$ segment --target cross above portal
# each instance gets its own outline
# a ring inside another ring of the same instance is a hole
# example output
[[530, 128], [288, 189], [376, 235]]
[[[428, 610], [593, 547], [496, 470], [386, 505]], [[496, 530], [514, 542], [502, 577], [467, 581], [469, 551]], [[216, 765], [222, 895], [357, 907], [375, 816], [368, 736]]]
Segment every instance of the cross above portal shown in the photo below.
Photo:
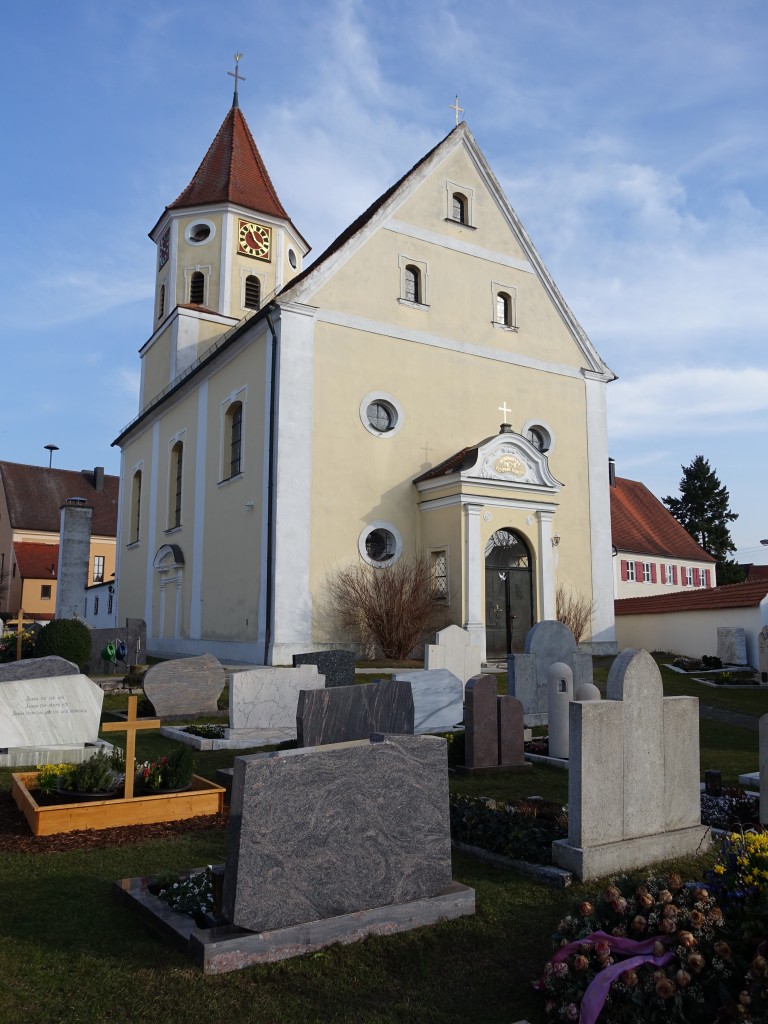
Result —
[[126, 732], [125, 773], [125, 780], [124, 791], [125, 799], [132, 799], [133, 793], [135, 766], [135, 748], [136, 734], [137, 730], [154, 729], [159, 729], [161, 724], [160, 719], [151, 719], [140, 722], [137, 718], [137, 696], [129, 696], [128, 705], [127, 720], [102, 724], [102, 732]]
[[508, 424], [507, 423], [507, 415], [512, 412], [511, 408], [508, 408], [505, 400], [502, 407], [498, 407], [498, 411], [500, 411], [503, 413], [504, 421], [504, 425]]
[[458, 103], [458, 96], [456, 95], [454, 104], [448, 106], [455, 111], [455, 118], [456, 126], [460, 125], [459, 124], [459, 113], [465, 113], [464, 108], [461, 108]]

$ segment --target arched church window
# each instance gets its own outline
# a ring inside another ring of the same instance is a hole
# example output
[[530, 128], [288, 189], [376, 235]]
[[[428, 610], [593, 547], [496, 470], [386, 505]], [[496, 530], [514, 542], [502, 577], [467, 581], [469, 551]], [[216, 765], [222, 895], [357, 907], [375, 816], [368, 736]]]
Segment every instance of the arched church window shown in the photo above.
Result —
[[177, 528], [181, 526], [182, 497], [183, 446], [182, 441], [177, 441], [173, 446], [171, 452], [170, 495], [169, 509], [171, 513], [169, 517], [169, 528]]
[[204, 300], [205, 278], [203, 272], [196, 271], [191, 275], [190, 284], [189, 302], [192, 304], [202, 304]]
[[412, 265], [408, 265], [405, 269], [404, 280], [405, 278], [405, 299], [410, 302], [421, 303], [421, 277], [419, 269]]
[[165, 304], [165, 285], [163, 284], [160, 289], [159, 300], [158, 319], [162, 319], [164, 314]]
[[260, 308], [261, 290], [260, 280], [254, 275], [248, 275], [245, 280], [245, 296], [244, 307], [248, 309], [258, 310]]
[[498, 292], [496, 299], [496, 322], [505, 326], [511, 326], [511, 299], [508, 293], [504, 292]]
[[462, 224], [466, 224], [466, 211], [467, 207], [465, 197], [458, 193], [454, 193], [452, 197], [452, 215], [454, 220]]
[[230, 478], [239, 475], [242, 470], [241, 462], [242, 448], [242, 403], [238, 401], [233, 403], [227, 411], [227, 419], [229, 428], [230, 450]]
[[139, 469], [134, 472], [132, 481], [131, 504], [131, 520], [130, 543], [137, 543], [140, 538], [141, 495], [142, 483], [142, 471]]

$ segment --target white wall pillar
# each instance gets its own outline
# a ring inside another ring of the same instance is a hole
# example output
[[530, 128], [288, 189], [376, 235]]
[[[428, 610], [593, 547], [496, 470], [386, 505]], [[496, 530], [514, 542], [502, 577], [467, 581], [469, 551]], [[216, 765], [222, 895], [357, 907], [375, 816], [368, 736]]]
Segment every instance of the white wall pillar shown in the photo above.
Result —
[[[614, 608], [614, 589], [608, 457], [606, 395], [606, 383], [604, 375], [585, 371], [585, 384], [588, 456], [588, 479], [590, 522], [593, 612], [592, 617], [592, 644], [604, 645], [606, 654], [616, 651]], [[593, 648], [593, 652], [598, 654], [599, 648]]]
[[206, 485], [205, 472], [207, 443], [208, 381], [201, 383], [198, 393], [198, 403], [195, 460], [194, 491], [195, 496], [192, 531], [191, 587], [189, 617], [189, 635], [191, 639], [200, 639], [202, 635], [202, 592]]
[[149, 479], [146, 483], [142, 480], [142, 489], [144, 494], [147, 482], [149, 486], [149, 513], [147, 517], [146, 556], [146, 581], [144, 617], [147, 628], [147, 637], [148, 645], [153, 633], [154, 626], [153, 615], [153, 598], [155, 578], [154, 560], [157, 549], [157, 535], [163, 531], [163, 525], [157, 523], [158, 505], [159, 469], [158, 465], [159, 455], [160, 424], [158, 420], [152, 427], [152, 452]]
[[552, 535], [552, 526], [553, 512], [546, 510], [539, 510], [537, 514], [538, 520], [538, 546], [539, 550], [538, 563], [539, 569], [537, 582], [539, 590], [541, 614], [542, 619], [554, 619], [556, 615], [555, 580]]
[[463, 509], [464, 513], [465, 555], [464, 572], [466, 603], [466, 617], [464, 627], [470, 635], [470, 642], [481, 648], [482, 660], [486, 658], [485, 618], [482, 600], [483, 590], [482, 584], [485, 565], [484, 549], [481, 542], [480, 515], [483, 506], [479, 504], [464, 504]]

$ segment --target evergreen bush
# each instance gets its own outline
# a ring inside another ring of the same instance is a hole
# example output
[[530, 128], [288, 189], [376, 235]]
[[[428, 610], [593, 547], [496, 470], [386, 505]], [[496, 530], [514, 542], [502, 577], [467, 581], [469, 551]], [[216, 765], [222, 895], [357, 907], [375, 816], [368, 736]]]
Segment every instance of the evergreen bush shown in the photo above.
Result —
[[90, 630], [85, 623], [77, 619], [54, 619], [43, 627], [38, 634], [35, 652], [37, 657], [58, 656], [78, 665], [81, 670], [92, 656], [92, 639]]

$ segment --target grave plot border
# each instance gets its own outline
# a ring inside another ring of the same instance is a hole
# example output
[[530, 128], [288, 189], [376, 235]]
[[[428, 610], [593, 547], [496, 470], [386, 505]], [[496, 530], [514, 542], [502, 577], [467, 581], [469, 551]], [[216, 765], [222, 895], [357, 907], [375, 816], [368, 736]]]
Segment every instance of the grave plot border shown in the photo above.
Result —
[[144, 795], [127, 799], [112, 799], [80, 803], [39, 806], [34, 798], [38, 772], [33, 772], [12, 773], [12, 796], [17, 806], [24, 816], [33, 834], [39, 836], [79, 830], [100, 830], [114, 827], [172, 821], [223, 812], [225, 788], [202, 777], [193, 775], [190, 789], [175, 793]]

